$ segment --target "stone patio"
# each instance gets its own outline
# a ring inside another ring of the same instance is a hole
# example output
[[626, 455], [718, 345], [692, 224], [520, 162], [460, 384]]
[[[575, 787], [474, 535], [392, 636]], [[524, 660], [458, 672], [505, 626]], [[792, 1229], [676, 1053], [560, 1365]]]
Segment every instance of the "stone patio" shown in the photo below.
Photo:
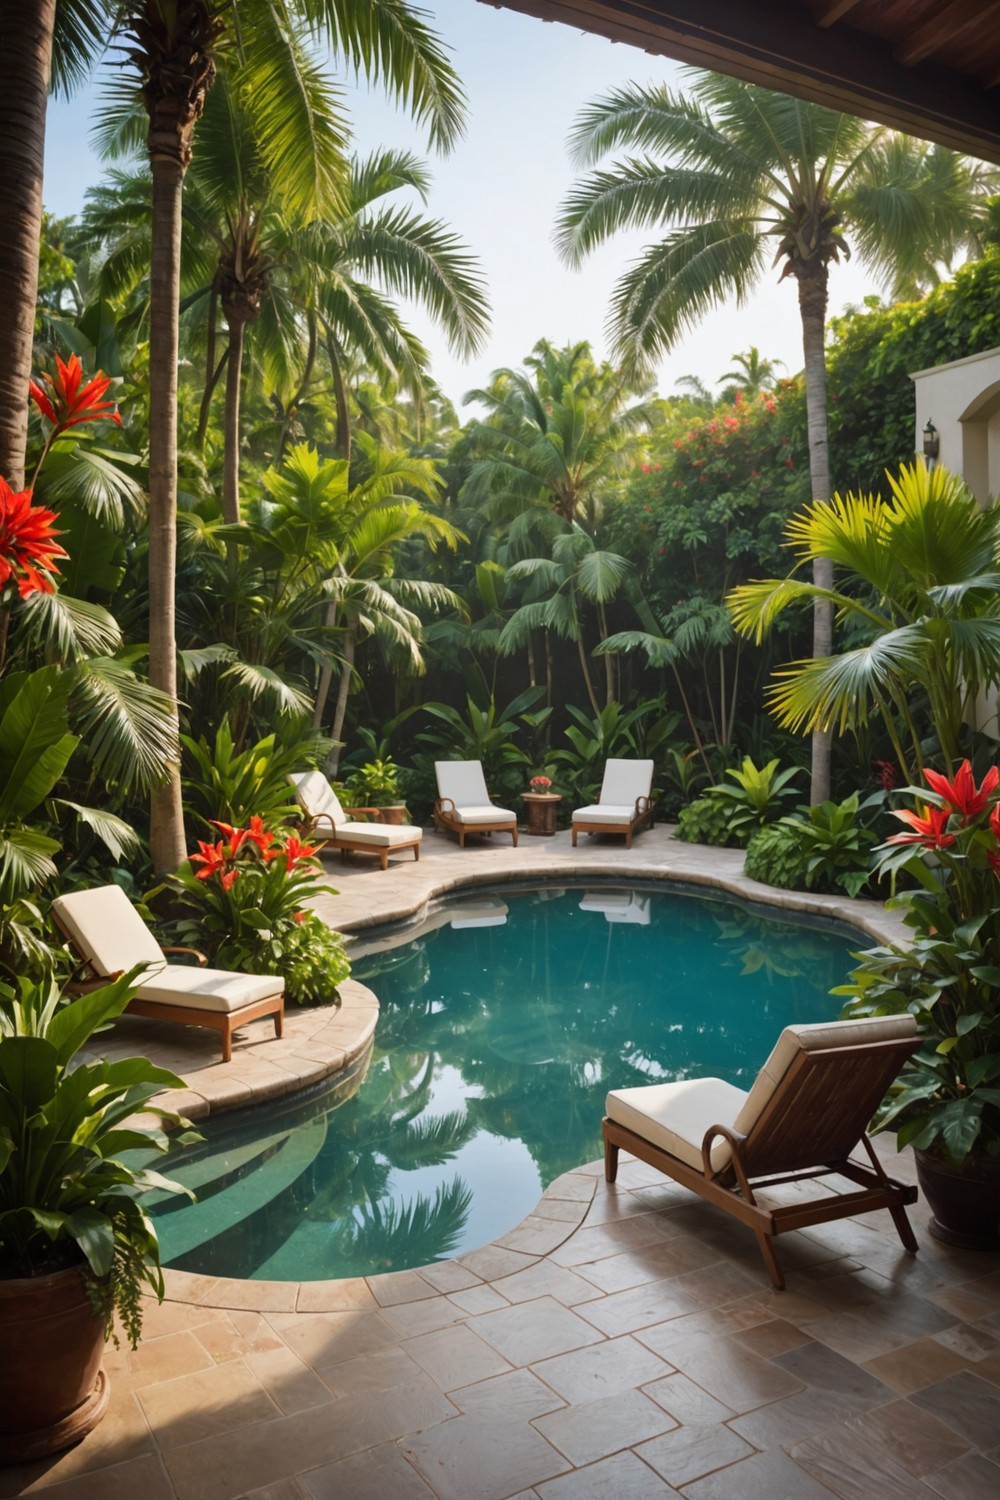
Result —
[[[397, 1275], [318, 1283], [235, 1282], [168, 1272], [168, 1300], [149, 1308], [139, 1351], [108, 1351], [113, 1401], [106, 1421], [79, 1447], [46, 1463], [0, 1471], [0, 1499], [45, 1491], [67, 1500], [603, 1500], [649, 1500], [679, 1494], [694, 1500], [903, 1500], [903, 1496], [971, 1500], [1000, 1495], [1000, 1257], [950, 1251], [928, 1237], [923, 1204], [912, 1211], [921, 1254], [906, 1256], [886, 1215], [854, 1219], [783, 1237], [777, 1246], [789, 1280], [785, 1294], [771, 1291], [751, 1234], [633, 1160], [624, 1159], [617, 1185], [608, 1187], [596, 1162], [554, 1182], [532, 1214], [499, 1241], [452, 1261]], [[596, 842], [572, 851], [568, 835], [465, 850], [428, 834], [419, 863], [329, 865], [340, 896], [322, 898], [323, 915], [358, 934], [370, 923], [421, 917], [434, 899], [459, 885], [509, 879], [679, 878], [852, 920], [874, 937], [894, 930], [876, 905], [764, 891], [741, 875], [739, 853], [681, 846], [658, 828], [638, 839], [632, 852]], [[370, 991], [351, 985], [339, 1010], [296, 1013], [283, 1043], [255, 1024], [239, 1041], [229, 1070], [214, 1061], [212, 1040], [132, 1020], [110, 1045], [144, 1051], [183, 1073], [190, 1090], [179, 1103], [202, 1114], [283, 1092], [364, 1055], [376, 1014]], [[910, 1177], [913, 1165], [882, 1138], [880, 1151], [895, 1175]]]

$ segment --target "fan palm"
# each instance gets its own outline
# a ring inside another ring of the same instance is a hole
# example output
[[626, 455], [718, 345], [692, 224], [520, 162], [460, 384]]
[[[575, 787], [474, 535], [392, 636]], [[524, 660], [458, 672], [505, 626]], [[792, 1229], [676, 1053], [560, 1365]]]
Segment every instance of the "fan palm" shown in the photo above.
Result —
[[882, 718], [906, 780], [913, 781], [922, 768], [925, 737], [913, 705], [925, 697], [934, 735], [949, 774], [961, 760], [964, 726], [976, 722], [983, 690], [1000, 684], [1000, 511], [982, 508], [960, 480], [941, 467], [930, 472], [920, 461], [890, 480], [890, 503], [870, 495], [835, 496], [828, 504], [814, 502], [790, 521], [786, 535], [802, 566], [820, 556], [830, 559], [844, 573], [844, 586], [832, 590], [796, 577], [745, 583], [727, 598], [737, 631], [760, 641], [785, 608], [820, 596], [864, 637], [864, 643], [834, 655], [793, 663], [779, 673], [769, 701], [781, 725], [792, 730], [860, 728], [874, 713]]
[[[796, 282], [802, 323], [812, 496], [820, 504], [830, 498], [824, 337], [830, 265], [851, 254], [844, 233], [850, 229], [862, 258], [881, 281], [907, 292], [934, 279], [934, 263], [951, 261], [976, 233], [993, 170], [807, 101], [793, 99], [726, 76], [690, 71], [684, 94], [661, 87], [625, 86], [590, 104], [578, 119], [570, 141], [577, 162], [590, 165], [621, 147], [633, 153], [592, 173], [573, 188], [559, 215], [559, 243], [571, 265], [622, 228], [667, 228], [665, 237], [648, 247], [617, 283], [611, 311], [617, 354], [640, 365], [666, 351], [711, 308], [733, 296], [743, 304], [760, 282], [770, 259]], [[813, 740], [813, 801], [829, 796], [829, 739], [819, 734]], [[827, 656], [832, 648], [832, 615], [822, 591], [814, 612], [814, 655]], [[814, 580], [821, 591], [833, 586], [831, 560], [816, 558]]]

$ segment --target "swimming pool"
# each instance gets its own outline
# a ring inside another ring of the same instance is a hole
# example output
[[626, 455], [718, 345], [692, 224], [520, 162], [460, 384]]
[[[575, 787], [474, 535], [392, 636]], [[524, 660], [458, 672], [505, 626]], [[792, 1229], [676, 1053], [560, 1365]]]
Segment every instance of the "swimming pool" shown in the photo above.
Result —
[[828, 991], [843, 980], [858, 934], [710, 894], [654, 886], [477, 892], [447, 903], [420, 932], [357, 962], [354, 973], [380, 997], [381, 1013], [367, 1074], [205, 1124], [206, 1141], [172, 1159], [167, 1172], [194, 1190], [197, 1203], [176, 1197], [151, 1200], [166, 1265], [221, 1276], [300, 1280], [364, 1275], [427, 1264], [487, 1243], [520, 1222], [555, 1176], [599, 1155], [604, 1096], [609, 1088], [711, 1073], [747, 1088], [783, 1025], [835, 1018], [840, 1006]]

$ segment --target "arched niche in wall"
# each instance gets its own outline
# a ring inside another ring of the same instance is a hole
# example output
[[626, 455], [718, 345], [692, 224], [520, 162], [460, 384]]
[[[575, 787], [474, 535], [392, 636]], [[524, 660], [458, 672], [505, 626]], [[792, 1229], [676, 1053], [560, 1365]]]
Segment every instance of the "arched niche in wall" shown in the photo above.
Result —
[[966, 482], [983, 505], [994, 501], [1000, 491], [1000, 379], [989, 385], [974, 398], [960, 415], [963, 450], [962, 472]]

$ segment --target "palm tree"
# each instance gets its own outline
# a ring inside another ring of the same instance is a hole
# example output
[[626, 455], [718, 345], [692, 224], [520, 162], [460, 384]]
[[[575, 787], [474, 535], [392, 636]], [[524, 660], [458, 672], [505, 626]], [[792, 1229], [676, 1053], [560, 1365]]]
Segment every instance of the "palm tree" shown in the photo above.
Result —
[[[175, 590], [177, 489], [177, 375], [182, 186], [193, 151], [193, 134], [219, 61], [235, 70], [252, 97], [261, 127], [261, 150], [267, 164], [292, 178], [303, 209], [327, 202], [343, 175], [343, 157], [329, 131], [316, 129], [333, 97], [321, 66], [296, 48], [295, 18], [323, 33], [339, 54], [370, 77], [378, 77], [417, 118], [428, 122], [434, 143], [449, 146], [460, 128], [464, 102], [454, 73], [424, 22], [400, 0], [371, 0], [363, 7], [346, 0], [296, 0], [295, 5], [276, 7], [263, 0], [241, 0], [238, 6], [218, 0], [125, 0], [116, 10], [149, 121], [148, 139], [153, 202], [150, 319], [149, 572], [151, 681], [176, 702]], [[177, 868], [185, 849], [178, 760], [173, 762], [152, 807], [151, 850], [157, 870]], [[80, 0], [66, 11], [100, 11], [94, 0]], [[238, 10], [239, 36], [232, 29]], [[126, 104], [122, 124], [128, 132]]]
[[634, 463], [646, 428], [652, 420], [652, 408], [644, 403], [628, 406], [626, 401], [642, 387], [619, 376], [609, 365], [595, 366], [586, 341], [557, 350], [545, 339], [537, 342], [522, 371], [505, 368], [495, 371], [489, 389], [469, 391], [464, 403], [477, 401], [488, 409], [487, 419], [471, 423], [468, 442], [477, 456], [463, 490], [462, 501], [485, 508], [489, 516], [507, 520], [545, 505], [566, 523], [595, 526], [610, 488]]
[[859, 728], [873, 716], [882, 718], [905, 779], [914, 780], [922, 769], [928, 736], [920, 716], [926, 703], [935, 742], [950, 774], [962, 758], [967, 730], [980, 716], [983, 691], [1000, 685], [1000, 510], [981, 507], [959, 478], [940, 467], [930, 472], [921, 459], [890, 480], [891, 501], [863, 495], [835, 496], [829, 504], [814, 502], [789, 522], [786, 535], [802, 566], [819, 556], [830, 558], [844, 574], [845, 586], [830, 591], [796, 577], [748, 583], [731, 592], [728, 602], [737, 631], [760, 641], [786, 607], [823, 595], [862, 643], [828, 657], [796, 662], [780, 671], [768, 697], [781, 725], [791, 730]]
[[[935, 263], [951, 261], [975, 232], [991, 170], [956, 158], [939, 146], [914, 141], [807, 101], [787, 97], [729, 77], [692, 71], [684, 94], [661, 87], [626, 86], [587, 106], [572, 132], [571, 147], [578, 163], [593, 164], [620, 146], [636, 153], [596, 171], [573, 188], [559, 215], [559, 242], [567, 260], [574, 264], [619, 229], [666, 227], [666, 236], [646, 249], [618, 282], [611, 309], [618, 356], [640, 366], [666, 351], [712, 307], [732, 297], [743, 303], [760, 282], [771, 258], [796, 282], [802, 322], [812, 496], [820, 504], [830, 499], [824, 338], [830, 265], [851, 254], [843, 232], [850, 227], [861, 256], [882, 282], [903, 290], [933, 280]], [[829, 796], [829, 737], [813, 736], [813, 801]], [[832, 649], [832, 612], [821, 594], [814, 607], [814, 656], [826, 657]], [[813, 569], [817, 588], [829, 590], [834, 579], [829, 559], [817, 558]]]
[[754, 399], [766, 391], [773, 389], [779, 368], [784, 368], [783, 361], [763, 358], [757, 346], [751, 346], [746, 353], [731, 355], [734, 368], [726, 372], [716, 383], [724, 387], [723, 398], [732, 401], [736, 399], [736, 393], [741, 392], [743, 397]]

